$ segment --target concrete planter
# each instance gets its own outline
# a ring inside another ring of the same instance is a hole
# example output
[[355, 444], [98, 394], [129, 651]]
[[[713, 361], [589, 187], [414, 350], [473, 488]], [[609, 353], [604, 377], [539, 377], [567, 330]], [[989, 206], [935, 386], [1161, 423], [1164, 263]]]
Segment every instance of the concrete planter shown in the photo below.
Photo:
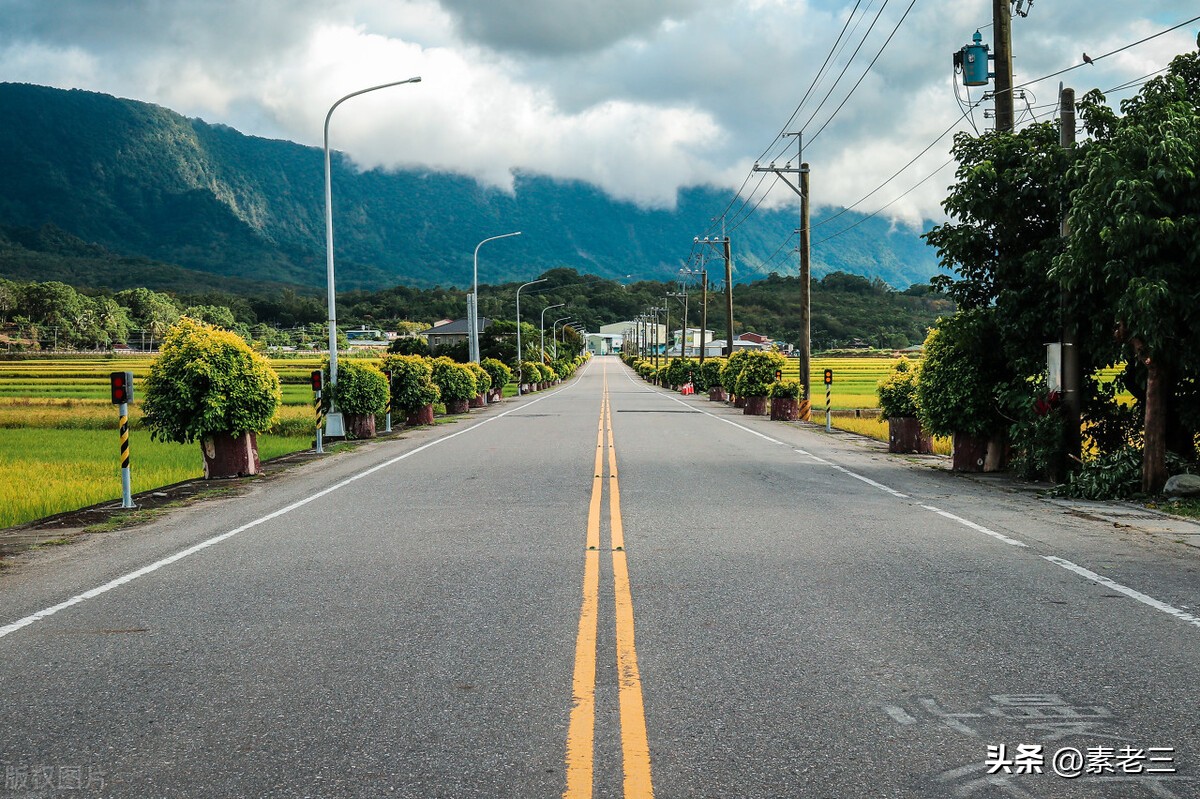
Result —
[[889, 433], [889, 452], [896, 453], [906, 453], [929, 454], [933, 452], [932, 436], [922, 430], [919, 420], [915, 417], [888, 417]]
[[768, 415], [768, 402], [769, 398], [765, 396], [753, 396], [744, 398], [743, 415], [754, 415], [759, 416]]
[[376, 437], [376, 423], [374, 414], [358, 414], [344, 413], [344, 419], [347, 437], [355, 439], [367, 439]]
[[412, 426], [434, 425], [434, 413], [433, 404], [428, 404], [408, 414], [405, 425]]
[[469, 400], [469, 408], [482, 408], [487, 406], [487, 394], [482, 393]]
[[952, 439], [951, 468], [956, 471], [969, 472], [983, 472], [987, 453], [987, 439], [962, 433], [954, 433]]
[[204, 462], [204, 479], [228, 478], [258, 474], [261, 470], [255, 433], [247, 432], [235, 437], [227, 433], [217, 433], [202, 439], [201, 446]]
[[467, 414], [470, 406], [470, 399], [465, 399], [459, 400], [444, 400], [447, 415]]
[[770, 419], [776, 421], [797, 421], [799, 417], [800, 404], [798, 399], [794, 398], [771, 398]]
[[744, 409], [746, 402], [746, 398], [734, 395], [730, 397], [734, 408]]
[[723, 402], [728, 399], [728, 395], [724, 388], [719, 386], [709, 388], [708, 396], [710, 401], [719, 402]]

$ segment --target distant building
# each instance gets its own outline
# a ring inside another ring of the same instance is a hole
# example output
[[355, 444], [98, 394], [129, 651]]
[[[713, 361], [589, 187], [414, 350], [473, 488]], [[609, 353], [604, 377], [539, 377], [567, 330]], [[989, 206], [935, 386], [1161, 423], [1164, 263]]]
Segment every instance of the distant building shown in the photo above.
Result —
[[350, 346], [356, 346], [367, 347], [376, 346], [386, 346], [389, 342], [383, 331], [379, 329], [368, 328], [364, 326], [360, 326], [359, 328], [345, 331], [345, 335]]
[[[453, 346], [469, 340], [469, 319], [463, 318], [454, 320], [443, 320], [418, 334], [426, 338], [428, 342], [431, 354], [436, 352], [440, 349]], [[479, 317], [480, 332], [485, 331], [492, 323], [491, 319], [484, 317]]]
[[751, 342], [760, 345], [768, 345], [773, 342], [769, 337], [759, 334], [751, 332], [745, 332], [737, 337], [736, 341], [740, 341]]

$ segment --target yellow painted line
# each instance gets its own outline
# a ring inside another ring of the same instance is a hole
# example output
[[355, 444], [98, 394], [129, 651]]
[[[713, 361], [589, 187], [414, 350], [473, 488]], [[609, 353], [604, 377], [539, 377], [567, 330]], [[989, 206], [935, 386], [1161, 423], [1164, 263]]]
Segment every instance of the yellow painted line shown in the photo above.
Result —
[[628, 799], [653, 799], [650, 756], [641, 682], [635, 647], [633, 606], [623, 536], [623, 525], [620, 507], [618, 475], [612, 429], [611, 409], [605, 384], [604, 407], [608, 429], [610, 485], [610, 518], [613, 548], [612, 555], [616, 618], [616, 650], [619, 704], [624, 772], [624, 796]]
[[623, 525], [620, 510], [620, 496], [611, 418], [611, 409], [607, 389], [604, 396], [604, 408], [608, 429], [607, 433], [610, 499], [610, 522], [612, 546], [614, 550], [624, 550]]
[[577, 639], [573, 686], [574, 702], [569, 722], [566, 759], [566, 789], [563, 794], [564, 799], [591, 799], [593, 790], [597, 619], [599, 578], [599, 551], [591, 550], [586, 553], [582, 606]]
[[[573, 705], [568, 726], [565, 799], [592, 799], [594, 788], [594, 755], [599, 574], [599, 553], [603, 483], [608, 482], [614, 584], [618, 698], [624, 777], [624, 796], [628, 799], [653, 799], [650, 758], [643, 697], [634, 639], [634, 616], [624, 542], [617, 468], [607, 376], [605, 367], [591, 498], [587, 526], [583, 596], [577, 640], [573, 684]], [[608, 479], [604, 478], [604, 456], [607, 451]]]
[[566, 758], [566, 789], [563, 794], [564, 799], [590, 799], [593, 793], [595, 702], [595, 685], [596, 681], [600, 526], [603, 479], [604, 403], [602, 398], [598, 427], [594, 474], [587, 526], [583, 594], [577, 638], [573, 683], [573, 703], [568, 730]]

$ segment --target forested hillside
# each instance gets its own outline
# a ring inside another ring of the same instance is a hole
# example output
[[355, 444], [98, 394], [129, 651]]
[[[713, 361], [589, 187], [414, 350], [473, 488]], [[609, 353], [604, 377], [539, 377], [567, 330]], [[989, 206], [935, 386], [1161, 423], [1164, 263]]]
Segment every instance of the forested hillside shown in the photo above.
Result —
[[[164, 282], [151, 273], [164, 264], [216, 276], [236, 291], [250, 288], [225, 278], [320, 287], [324, 284], [323, 167], [321, 149], [246, 136], [230, 128], [185, 118], [161, 107], [89, 92], [5, 83], [0, 90], [0, 224], [8, 230], [7, 241], [0, 241], [0, 274], [15, 279], [60, 279], [76, 285], [118, 289]], [[519, 229], [525, 235], [488, 249], [480, 278], [493, 283], [522, 279], [565, 265], [611, 278], [671, 279], [690, 255], [693, 237], [704, 232], [729, 200], [726, 192], [700, 186], [681, 192], [675, 210], [655, 210], [613, 200], [592, 186], [527, 174], [517, 175], [514, 195], [482, 187], [464, 176], [417, 172], [358, 171], [346, 157], [334, 155], [334, 189], [339, 288], [377, 289], [392, 286], [465, 286], [470, 280], [473, 247], [484, 237]], [[925, 282], [937, 271], [934, 255], [912, 230], [892, 230], [886, 219], [869, 219], [846, 234], [813, 247], [813, 276], [842, 271], [878, 278], [897, 288]], [[795, 255], [774, 257], [797, 223], [796, 209], [758, 212], [732, 233], [737, 282], [796, 270]], [[176, 290], [189, 281], [203, 287], [205, 278], [161, 267]], [[816, 242], [863, 218], [850, 212], [822, 230]], [[48, 224], [56, 242], [36, 241], [14, 229], [42, 231]], [[80, 250], [76, 241], [100, 248]], [[818, 207], [813, 225], [824, 219]]]

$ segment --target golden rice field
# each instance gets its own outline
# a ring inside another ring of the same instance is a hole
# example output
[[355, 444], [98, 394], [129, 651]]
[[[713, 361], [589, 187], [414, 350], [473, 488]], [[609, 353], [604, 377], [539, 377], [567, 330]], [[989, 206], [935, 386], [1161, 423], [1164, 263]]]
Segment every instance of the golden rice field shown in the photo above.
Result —
[[[111, 371], [133, 371], [135, 378], [135, 400], [130, 409], [131, 439], [131, 475], [134, 493], [203, 475], [199, 444], [184, 445], [151, 441], [148, 432], [140, 429], [141, 412], [137, 389], [150, 371], [151, 357], [135, 357], [44, 359], [0, 363], [0, 528], [121, 497], [117, 409], [110, 403], [108, 376]], [[272, 361], [283, 383], [283, 405], [272, 428], [258, 437], [260, 457], [265, 459], [308, 448], [312, 439], [313, 415], [309, 373], [320, 366], [319, 359]]]

